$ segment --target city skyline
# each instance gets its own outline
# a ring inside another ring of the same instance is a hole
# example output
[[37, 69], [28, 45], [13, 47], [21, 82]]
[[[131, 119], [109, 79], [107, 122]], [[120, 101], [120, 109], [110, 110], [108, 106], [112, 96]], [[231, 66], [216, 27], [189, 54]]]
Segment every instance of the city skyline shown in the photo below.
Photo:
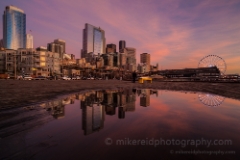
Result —
[[[159, 63], [159, 69], [167, 69], [196, 67], [201, 58], [210, 54], [218, 55], [226, 61], [227, 65], [227, 69], [226, 73], [240, 73], [240, 68], [238, 64], [240, 60], [240, 24], [239, 20], [240, 16], [239, 11], [240, 1], [219, 1], [216, 3], [209, 1], [175, 1], [161, 2], [152, 0], [145, 2], [134, 1], [128, 2], [128, 7], [126, 8], [124, 1], [106, 1], [102, 2], [98, 1], [74, 1], [72, 0], [67, 2], [54, 0], [50, 2], [46, 1], [31, 1], [33, 2], [10, 0], [0, 2], [1, 10], [1, 14], [3, 14], [5, 7], [9, 5], [13, 5], [24, 10], [26, 15], [27, 31], [32, 30], [32, 34], [34, 38], [34, 48], [41, 46], [45, 46], [54, 39], [62, 39], [66, 41], [66, 53], [77, 55], [76, 58], [80, 58], [80, 51], [82, 48], [82, 30], [85, 23], [101, 27], [105, 32], [106, 44], [118, 44], [119, 40], [125, 40], [128, 47], [133, 47], [137, 49], [137, 61], [139, 62], [140, 54], [146, 52], [150, 54], [152, 58], [151, 64]], [[0, 24], [0, 39], [3, 39], [2, 26]], [[111, 15], [109, 8], [115, 11]]]

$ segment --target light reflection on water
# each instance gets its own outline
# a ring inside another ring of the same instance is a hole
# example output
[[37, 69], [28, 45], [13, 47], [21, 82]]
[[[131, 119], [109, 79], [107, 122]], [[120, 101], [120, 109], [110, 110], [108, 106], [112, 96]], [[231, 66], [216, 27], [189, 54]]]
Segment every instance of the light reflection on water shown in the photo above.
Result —
[[[11, 112], [16, 113], [0, 122], [0, 133], [1, 139], [0, 147], [3, 149], [4, 153], [0, 158], [26, 158], [33, 157], [37, 159], [75, 158], [77, 157], [85, 159], [117, 159], [116, 154], [121, 154], [119, 159], [124, 158], [136, 151], [139, 154], [130, 156], [131, 158], [146, 159], [154, 155], [158, 157], [164, 155], [175, 158], [180, 155], [176, 155], [169, 154], [171, 150], [176, 150], [183, 149], [187, 150], [198, 149], [205, 151], [213, 150], [232, 151], [238, 152], [240, 145], [239, 137], [240, 131], [240, 124], [239, 111], [240, 101], [229, 99], [215, 95], [200, 93], [178, 92], [147, 89], [135, 89], [129, 90], [120, 88], [117, 90], [94, 91], [78, 94], [72, 94], [66, 98], [58, 99], [40, 104], [35, 106], [29, 106]], [[106, 143], [105, 138], [109, 138], [114, 142], [119, 139], [157, 139], [161, 138], [166, 139], [199, 139], [203, 138], [212, 140], [217, 139], [231, 139], [234, 145], [211, 146], [211, 148], [190, 146], [183, 148], [180, 146], [167, 145], [157, 147], [143, 146], [127, 146], [129, 145], [119, 146], [113, 143], [110, 148]], [[238, 159], [238, 153], [226, 155], [233, 158]], [[10, 115], [12, 114], [2, 112], [1, 115]], [[16, 147], [9, 147], [14, 143]], [[20, 143], [15, 143], [17, 138]], [[14, 118], [15, 123], [11, 124]], [[29, 119], [26, 117], [36, 117]], [[60, 152], [65, 150], [69, 150], [66, 152]], [[190, 160], [193, 155], [185, 155], [190, 156]], [[24, 131], [21, 126], [25, 127]], [[17, 113], [21, 110], [21, 114]], [[40, 126], [36, 128], [32, 127]]]

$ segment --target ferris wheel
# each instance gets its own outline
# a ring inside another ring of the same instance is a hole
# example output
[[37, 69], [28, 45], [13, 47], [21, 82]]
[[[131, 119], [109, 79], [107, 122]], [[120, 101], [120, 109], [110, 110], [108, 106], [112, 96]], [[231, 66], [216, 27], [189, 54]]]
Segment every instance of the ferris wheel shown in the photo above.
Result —
[[224, 74], [226, 70], [227, 67], [225, 62], [224, 59], [216, 55], [210, 55], [206, 56], [199, 61], [198, 67], [213, 67], [215, 66], [220, 70], [221, 74]]
[[199, 95], [198, 93], [198, 97], [200, 101], [200, 102], [209, 107], [215, 107], [220, 106], [223, 102], [225, 98], [225, 97], [220, 96], [218, 95], [210, 94], [200, 93]]

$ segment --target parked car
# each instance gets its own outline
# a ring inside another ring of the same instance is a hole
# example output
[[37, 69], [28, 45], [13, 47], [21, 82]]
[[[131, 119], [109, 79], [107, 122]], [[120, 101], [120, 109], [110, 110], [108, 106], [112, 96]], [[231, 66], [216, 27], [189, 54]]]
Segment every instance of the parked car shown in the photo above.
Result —
[[76, 80], [80, 80], [82, 78], [80, 76], [76, 76]]
[[64, 80], [72, 80], [70, 79], [72, 78], [65, 76], [60, 79]]
[[94, 77], [88, 77], [87, 80], [94, 80]]
[[17, 80], [23, 80], [23, 76], [22, 75], [18, 75], [20, 76], [17, 76]]
[[10, 78], [9, 74], [0, 74], [0, 79], [10, 79]]
[[94, 79], [98, 80], [102, 80], [102, 78], [101, 77], [97, 77]]
[[70, 78], [73, 80], [77, 80], [77, 78], [75, 77]]
[[[49, 80], [55, 80], [55, 77], [53, 76], [52, 76], [45, 77]], [[56, 77], [56, 79], [57, 79], [57, 78]]]
[[23, 77], [23, 80], [32, 80], [34, 78], [30, 75], [25, 74]]
[[43, 76], [38, 76], [34, 78], [32, 79], [34, 80], [47, 80], [47, 78]]

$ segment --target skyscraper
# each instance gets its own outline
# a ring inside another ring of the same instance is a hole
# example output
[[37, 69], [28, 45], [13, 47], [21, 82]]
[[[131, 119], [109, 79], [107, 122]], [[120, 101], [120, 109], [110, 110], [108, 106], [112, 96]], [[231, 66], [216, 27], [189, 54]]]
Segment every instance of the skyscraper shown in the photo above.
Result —
[[126, 44], [125, 40], [120, 40], [119, 43], [119, 52], [121, 52], [122, 53], [124, 48], [126, 48]]
[[23, 10], [18, 8], [14, 6], [6, 6], [3, 16], [3, 41], [5, 48], [18, 50], [16, 49], [21, 48], [25, 48], [26, 46], [26, 15]]
[[136, 49], [131, 47], [126, 47], [122, 50], [124, 50], [124, 53], [126, 53], [126, 69], [130, 71], [135, 71], [136, 69]]
[[150, 65], [150, 54], [146, 53], [142, 53], [141, 55], [140, 53], [140, 63], [144, 63], [148, 65]]
[[86, 22], [85, 27], [83, 30], [83, 47], [81, 51], [81, 58], [86, 58], [87, 62], [91, 61], [91, 59], [95, 56], [99, 54], [101, 54], [105, 53], [105, 32], [100, 27], [96, 27], [87, 23]]
[[59, 39], [55, 39], [54, 42], [48, 43], [47, 46], [47, 50], [52, 52], [59, 53], [61, 59], [62, 57], [63, 59], [63, 54], [67, 53], [65, 52], [66, 44], [64, 40]]
[[140, 63], [143, 63], [141, 64], [145, 66], [145, 68], [144, 72], [149, 72], [150, 70], [150, 54], [146, 53], [142, 53], [141, 55], [140, 53]]
[[4, 48], [3, 41], [3, 39], [1, 39], [0, 42], [0, 49], [3, 48]]
[[64, 40], [60, 39], [55, 39], [54, 42], [56, 44], [62, 45], [62, 51], [60, 48], [59, 51], [57, 49], [58, 52], [57, 53], [63, 52], [61, 53], [66, 53], [66, 42]]
[[33, 36], [30, 34], [26, 34], [26, 48], [33, 48]]

